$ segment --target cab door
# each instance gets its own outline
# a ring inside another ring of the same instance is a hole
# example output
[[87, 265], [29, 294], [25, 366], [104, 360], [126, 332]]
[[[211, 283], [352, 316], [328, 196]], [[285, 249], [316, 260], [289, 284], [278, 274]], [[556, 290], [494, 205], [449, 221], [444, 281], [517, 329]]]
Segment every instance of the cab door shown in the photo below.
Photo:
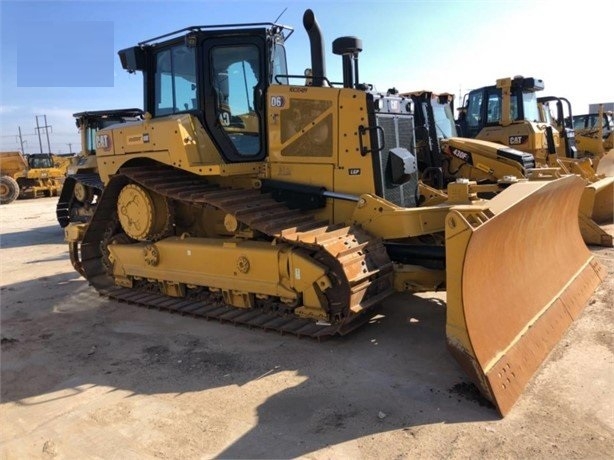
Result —
[[262, 99], [268, 80], [265, 51], [265, 38], [252, 36], [233, 36], [222, 38], [211, 38], [204, 41], [202, 51], [203, 55], [204, 109], [205, 124], [221, 154], [227, 162], [238, 162], [261, 161], [266, 155], [266, 136], [264, 126], [265, 117]]

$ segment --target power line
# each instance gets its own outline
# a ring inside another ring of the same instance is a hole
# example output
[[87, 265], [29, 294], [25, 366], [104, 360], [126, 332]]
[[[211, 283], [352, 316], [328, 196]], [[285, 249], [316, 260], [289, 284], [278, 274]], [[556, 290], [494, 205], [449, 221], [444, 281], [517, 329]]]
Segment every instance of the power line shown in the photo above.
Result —
[[[9, 134], [7, 135], [1, 135], [0, 138], [13, 138], [19, 136], [14, 134]], [[23, 138], [24, 137], [28, 136], [32, 137], [33, 136], [37, 136], [37, 134], [35, 133], [27, 134], [29, 133], [22, 133]]]

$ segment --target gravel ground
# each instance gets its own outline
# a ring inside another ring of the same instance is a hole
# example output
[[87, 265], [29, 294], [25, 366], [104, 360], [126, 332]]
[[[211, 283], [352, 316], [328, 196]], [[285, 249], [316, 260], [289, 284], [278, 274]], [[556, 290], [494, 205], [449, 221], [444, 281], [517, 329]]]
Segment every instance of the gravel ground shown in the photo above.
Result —
[[610, 458], [614, 449], [614, 353], [612, 300], [614, 296], [614, 249], [590, 248], [611, 273], [536, 375], [510, 413], [504, 419], [472, 392], [467, 379], [445, 349], [445, 293], [397, 294], [384, 303], [381, 315], [363, 328], [343, 338], [320, 342], [158, 312], [101, 298], [71, 267], [61, 229], [55, 219], [56, 197], [19, 201], [0, 208], [1, 318], [0, 454], [2, 459], [47, 458], [304, 458], [309, 459], [432, 458], [593, 459]]

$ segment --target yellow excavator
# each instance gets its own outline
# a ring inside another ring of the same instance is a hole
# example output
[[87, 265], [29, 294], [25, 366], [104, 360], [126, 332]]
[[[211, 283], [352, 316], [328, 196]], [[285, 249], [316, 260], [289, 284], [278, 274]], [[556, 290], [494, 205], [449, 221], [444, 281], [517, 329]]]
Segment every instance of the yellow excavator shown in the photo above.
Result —
[[103, 295], [133, 304], [315, 338], [347, 333], [368, 321], [383, 301], [396, 291], [447, 289], [447, 342], [450, 350], [481, 391], [504, 414], [509, 411], [527, 383], [606, 275], [604, 270], [583, 243], [577, 224], [577, 210], [585, 183], [573, 174], [550, 181], [516, 182], [487, 201], [477, 196], [481, 186], [468, 180], [449, 184], [446, 200], [434, 206], [421, 205], [412, 114], [400, 96], [377, 93], [359, 81], [358, 56], [363, 44], [355, 37], [339, 37], [331, 46], [343, 63], [343, 83], [331, 83], [326, 76], [322, 34], [311, 9], [302, 18], [310, 41], [311, 71], [299, 76], [287, 72], [284, 43], [294, 29], [275, 23], [187, 27], [118, 51], [124, 70], [143, 73], [145, 120], [135, 123], [109, 126], [96, 132], [96, 158], [104, 190], [89, 222], [69, 224], [64, 230], [75, 267]]

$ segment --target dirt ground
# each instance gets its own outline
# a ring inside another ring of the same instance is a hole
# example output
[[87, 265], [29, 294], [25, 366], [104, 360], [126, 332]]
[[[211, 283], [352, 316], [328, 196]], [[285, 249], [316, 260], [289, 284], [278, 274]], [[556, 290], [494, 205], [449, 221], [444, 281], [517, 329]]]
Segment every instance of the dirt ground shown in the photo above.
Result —
[[56, 197], [20, 201], [0, 207], [1, 313], [1, 375], [0, 450], [2, 459], [49, 458], [303, 458], [307, 459], [490, 458], [606, 459], [614, 453], [614, 316], [611, 308], [614, 297], [614, 249], [590, 248], [611, 274], [535, 376], [511, 412], [502, 420], [494, 409], [467, 390], [469, 382], [445, 348], [445, 295], [433, 293], [420, 295], [398, 294], [384, 303], [380, 317], [347, 337], [319, 342], [160, 312], [107, 300], [99, 295], [71, 268], [61, 229], [55, 219]]

